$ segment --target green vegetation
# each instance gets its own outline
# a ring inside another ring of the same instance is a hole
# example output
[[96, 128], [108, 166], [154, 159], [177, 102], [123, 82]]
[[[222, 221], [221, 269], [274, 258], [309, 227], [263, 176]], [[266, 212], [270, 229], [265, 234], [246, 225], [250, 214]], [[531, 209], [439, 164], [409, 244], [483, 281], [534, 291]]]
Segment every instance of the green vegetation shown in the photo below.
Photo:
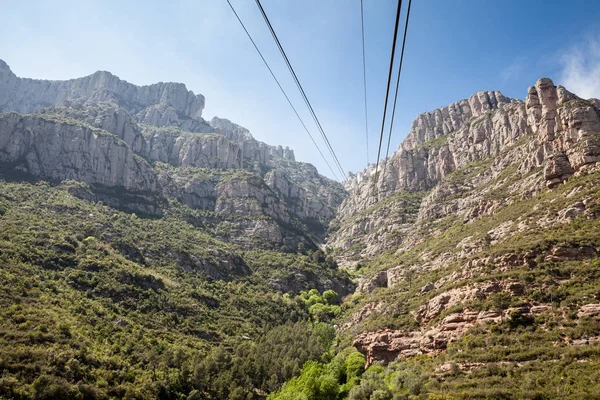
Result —
[[[600, 298], [600, 259], [596, 250], [600, 247], [600, 192], [598, 188], [600, 173], [592, 172], [574, 177], [556, 188], [524, 196], [518, 184], [524, 180], [535, 181], [541, 174], [540, 168], [520, 175], [518, 165], [509, 165], [493, 178], [484, 178], [494, 166], [492, 157], [473, 162], [449, 175], [443, 183], [469, 188], [467, 195], [479, 195], [477, 206], [488, 206], [494, 212], [484, 212], [463, 222], [463, 215], [443, 215], [438, 219], [424, 220], [414, 227], [414, 236], [422, 238], [401, 252], [393, 248], [370, 259], [362, 259], [360, 271], [368, 278], [397, 266], [418, 267], [438, 258], [442, 260], [437, 267], [417, 270], [390, 287], [383, 286], [369, 292], [347, 297], [335, 322], [340, 325], [353, 321], [360, 314], [360, 323], [351, 325], [341, 336], [331, 359], [306, 364], [300, 377], [291, 379], [272, 399], [318, 399], [322, 398], [357, 399], [599, 399], [600, 327], [597, 319], [578, 316], [578, 311], [584, 304], [597, 303]], [[462, 311], [500, 311], [506, 318], [472, 327], [461, 337], [433, 356], [417, 356], [383, 365], [376, 362], [356, 377], [351, 386], [338, 377], [334, 361], [359, 333], [385, 329], [417, 331], [438, 325], [448, 315]], [[433, 298], [453, 289], [492, 283], [518, 283], [523, 290], [517, 294], [506, 291], [483, 294], [455, 303], [423, 325], [415, 316], [417, 311], [425, 308]], [[553, 251], [560, 248], [573, 249], [595, 249], [576, 259], [553, 257]], [[560, 216], [571, 206], [585, 200], [585, 212], [561, 221]], [[452, 257], [463, 248], [465, 242], [476, 250], [461, 260]], [[529, 252], [533, 254], [528, 262], [502, 262], [500, 257], [521, 257]], [[518, 307], [544, 305], [545, 311], [532, 314], [520, 312]], [[382, 211], [382, 202], [361, 214], [359, 218], [368, 218]], [[460, 201], [465, 193], [438, 199], [442, 204]], [[491, 236], [500, 225], [510, 233], [497, 239]], [[420, 290], [429, 282], [442, 282], [426, 293]], [[374, 304], [380, 306], [363, 314], [361, 308]], [[506, 151], [523, 144], [528, 138], [524, 138]], [[534, 223], [549, 221], [542, 229]], [[301, 386], [319, 388], [303, 392]], [[483, 179], [473, 183], [475, 176]], [[398, 209], [384, 204], [383, 208]]]
[[343, 287], [350, 279], [320, 257], [256, 249], [248, 250], [218, 240], [191, 217], [203, 218], [208, 216], [174, 203], [167, 205], [161, 218], [144, 218], [72, 196], [72, 189], [83, 187], [79, 182], [66, 182], [54, 187], [42, 181], [35, 184], [0, 181], [0, 397], [23, 399], [30, 398], [186, 398], [261, 398], [298, 373], [305, 360], [319, 360], [335, 336], [330, 325], [318, 321], [336, 307], [337, 295], [334, 291], [313, 292], [326, 311], [314, 312], [313, 318], [298, 291], [328, 285]]
[[502, 323], [472, 328], [467, 335], [457, 342], [450, 345], [446, 352], [436, 357], [418, 356], [393, 362], [386, 366], [377, 363], [364, 370], [364, 356], [351, 347], [341, 351], [328, 362], [309, 361], [305, 364], [299, 377], [289, 380], [281, 390], [268, 398], [275, 400], [302, 399], [310, 400], [325, 399], [345, 399], [358, 400], [381, 399], [426, 399], [430, 400], [487, 399], [599, 399], [600, 394], [598, 390], [600, 379], [600, 345], [569, 346], [562, 342], [564, 338], [574, 334], [598, 335], [600, 331], [598, 324], [587, 320], [572, 323], [563, 333], [548, 329], [559, 322], [546, 314], [531, 320], [508, 320]]
[[444, 146], [448, 143], [448, 139], [453, 133], [453, 132], [446, 135], [439, 136], [433, 139], [424, 142], [415, 147], [414, 151], [416, 151], [422, 149], [429, 150], [427, 151], [434, 149], [438, 149]]
[[209, 138], [215, 140], [229, 140], [220, 134], [210, 133], [194, 133], [186, 131], [174, 126], [164, 126], [160, 127], [152, 125], [144, 124], [137, 124], [142, 128], [141, 133], [145, 136], [150, 136], [157, 133], [160, 133], [176, 137], [196, 137], [201, 136], [204, 138]]
[[468, 183], [472, 178], [485, 172], [492, 164], [493, 160], [490, 158], [485, 158], [471, 162], [462, 168], [458, 169], [454, 171], [446, 177], [446, 182], [455, 184], [464, 183]]
[[414, 192], [404, 191], [400, 191], [378, 202], [372, 206], [366, 209], [361, 211], [355, 215], [347, 218], [343, 220], [343, 227], [371, 217], [380, 212], [386, 213], [391, 211], [398, 216], [414, 214], [418, 212], [421, 201], [426, 196], [428, 192], [422, 191]]
[[472, 127], [481, 123], [485, 121], [486, 120], [491, 119], [494, 114], [500, 110], [498, 109], [494, 109], [485, 112], [478, 117], [471, 120], [467, 122], [468, 127]]
[[300, 297], [311, 318], [315, 321], [328, 321], [339, 314], [340, 310], [338, 294], [332, 290], [327, 290], [320, 294], [315, 288], [307, 292], [303, 290], [300, 294]]
[[121, 140], [114, 135], [107, 131], [93, 126], [83, 121], [76, 119], [69, 115], [57, 112], [54, 113], [50, 112], [48, 113], [43, 113], [33, 114], [37, 117], [47, 121], [58, 123], [65, 125], [69, 125], [81, 127], [92, 131], [95, 135], [100, 136], [109, 136]]
[[286, 383], [282, 389], [268, 397], [269, 400], [298, 400], [302, 399], [311, 400], [324, 400], [340, 398], [345, 398], [349, 391], [359, 383], [364, 370], [365, 359], [363, 355], [353, 348], [347, 348], [340, 352], [328, 363], [322, 363], [315, 361], [310, 361], [304, 364], [300, 376], [292, 379]]

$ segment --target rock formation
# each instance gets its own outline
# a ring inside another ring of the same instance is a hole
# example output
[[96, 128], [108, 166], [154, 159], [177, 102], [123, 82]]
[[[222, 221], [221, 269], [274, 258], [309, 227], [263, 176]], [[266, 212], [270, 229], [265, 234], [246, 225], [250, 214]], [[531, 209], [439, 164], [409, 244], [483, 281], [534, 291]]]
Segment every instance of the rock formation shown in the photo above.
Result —
[[[469, 196], [458, 198], [451, 205], [454, 209], [441, 210], [438, 199], [469, 192], [476, 186], [490, 181], [516, 160], [520, 161], [516, 168], [524, 175], [543, 166], [545, 183], [550, 188], [555, 187], [574, 174], [595, 167], [600, 159], [600, 114], [596, 100], [582, 100], [561, 86], [556, 87], [550, 79], [542, 78], [529, 88], [525, 102], [507, 98], [498, 92], [479, 92], [467, 99], [419, 116], [414, 121], [406, 139], [389, 159], [381, 162], [375, 178], [375, 166], [371, 165], [351, 178], [347, 184], [349, 195], [341, 205], [332, 226], [338, 229], [329, 239], [331, 246], [349, 249], [358, 245], [369, 248], [365, 254], [372, 254], [395, 243], [384, 240], [379, 233], [378, 245], [372, 246], [373, 241], [368, 233], [383, 229], [388, 234], [401, 235], [402, 229], [407, 228], [405, 221], [417, 216], [418, 205], [413, 214], [404, 212], [401, 220], [360, 215], [374, 206], [383, 217], [386, 211], [376, 204], [385, 199], [392, 203], [404, 192], [423, 193], [432, 190], [429, 196], [423, 196], [426, 207], [421, 208], [420, 219], [451, 212], [458, 208], [471, 210], [471, 217], [492, 212], [494, 205]], [[491, 173], [473, 176], [480, 181], [470, 186], [458, 187], [447, 179], [454, 171], [462, 170], [492, 156], [496, 157]], [[347, 224], [350, 219], [367, 222]]]
[[203, 123], [202, 114], [205, 104], [204, 96], [195, 94], [179, 83], [162, 83], [146, 86], [137, 86], [122, 80], [106, 71], [99, 71], [86, 77], [64, 81], [53, 81], [19, 78], [13, 73], [5, 62], [0, 59], [0, 112], [13, 111], [24, 114], [53, 105], [65, 105], [75, 101], [91, 104], [102, 102], [115, 102], [123, 107], [140, 122], [158, 126], [169, 126], [190, 127], [194, 122]]
[[47, 119], [42, 116], [29, 115], [25, 116], [16, 113], [0, 114], [0, 162], [13, 165], [18, 169], [39, 177], [62, 180], [72, 179], [109, 187], [120, 187], [128, 191], [149, 193], [157, 191], [157, 178], [152, 168], [147, 161], [134, 153], [124, 141], [102, 130], [75, 124], [63, 123]]
[[[214, 117], [208, 124], [202, 117], [205, 100], [177, 83], [160, 83], [148, 86], [135, 86], [107, 72], [97, 72], [87, 77], [63, 81], [43, 81], [16, 77], [4, 62], [0, 60], [0, 112], [9, 112], [0, 116], [0, 160], [5, 166], [37, 177], [55, 180], [75, 179], [91, 185], [94, 191], [103, 193], [102, 200], [117, 206], [126, 204], [126, 208], [146, 213], [159, 212], [156, 203], [173, 198], [192, 208], [206, 210], [224, 218], [243, 218], [235, 222], [221, 222], [222, 226], [234, 224], [225, 229], [227, 237], [252, 246], [253, 241], [249, 234], [273, 245], [295, 249], [299, 241], [322, 240], [327, 224], [345, 194], [341, 185], [320, 175], [312, 165], [296, 162], [293, 151], [286, 147], [268, 145], [254, 139], [248, 130], [226, 119]], [[143, 204], [137, 204], [129, 198], [120, 202], [113, 196], [106, 197], [107, 193], [126, 195], [143, 194]], [[313, 237], [299, 235], [307, 227]]]
[[[598, 217], [597, 177], [600, 164], [600, 113], [597, 99], [583, 100], [544, 77], [529, 88], [525, 101], [506, 98], [498, 92], [479, 92], [467, 99], [417, 117], [404, 141], [390, 158], [380, 163], [377, 177], [373, 164], [352, 177], [347, 185], [349, 193], [331, 224], [328, 241], [339, 263], [353, 265], [366, 271], [359, 281], [357, 289], [361, 304], [347, 316], [340, 329], [354, 337], [354, 346], [366, 356], [368, 366], [375, 361], [388, 362], [421, 354], [437, 355], [472, 329], [484, 330], [503, 324], [514, 326], [532, 324], [536, 315], [560, 315], [570, 311], [574, 318], [598, 319], [598, 305], [585, 298], [569, 311], [552, 304], [553, 291], [568, 282], [555, 277], [549, 278], [535, 290], [522, 281], [489, 278], [504, 274], [515, 277], [515, 271], [528, 271], [541, 264], [555, 266], [574, 261], [593, 270], [600, 250], [590, 227], [581, 230], [581, 240], [561, 235], [561, 229], [569, 229], [575, 221], [589, 221], [591, 227]], [[581, 181], [561, 195], [557, 193], [577, 176]], [[570, 345], [588, 345], [595, 343], [590, 338], [566, 342]], [[390, 329], [378, 321], [403, 324], [404, 329]]]

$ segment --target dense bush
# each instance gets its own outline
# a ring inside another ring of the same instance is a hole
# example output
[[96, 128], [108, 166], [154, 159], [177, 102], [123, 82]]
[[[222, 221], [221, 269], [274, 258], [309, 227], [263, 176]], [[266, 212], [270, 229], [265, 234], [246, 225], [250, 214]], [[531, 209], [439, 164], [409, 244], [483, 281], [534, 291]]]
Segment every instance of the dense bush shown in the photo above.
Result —
[[334, 399], [340, 396], [345, 396], [351, 388], [359, 382], [359, 378], [362, 373], [365, 360], [363, 355], [359, 353], [353, 348], [348, 348], [341, 352], [328, 363], [324, 364], [316, 361], [309, 361], [304, 364], [300, 376], [293, 378], [286, 383], [282, 389], [268, 397], [272, 400], [294, 400], [298, 399], [315, 400], [321, 400]]
[[340, 306], [338, 306], [339, 300], [338, 294], [332, 290], [327, 290], [320, 294], [318, 290], [312, 289], [309, 291], [303, 291], [300, 293], [300, 297], [304, 305], [312, 319], [317, 322], [320, 321], [329, 321], [340, 313]]
[[[143, 218], [71, 196], [68, 189], [77, 182], [66, 182], [61, 185], [0, 182], [0, 397], [17, 398], [184, 398], [189, 395], [211, 399], [262, 397], [299, 373], [304, 362], [319, 359], [334, 339], [335, 333], [328, 323], [310, 322], [309, 309], [298, 294], [275, 291], [268, 283], [284, 274], [304, 274], [306, 285], [319, 286], [319, 275], [341, 282], [348, 278], [325, 264], [314, 263], [305, 255], [257, 249], [249, 251], [214, 239], [210, 233], [185, 221], [180, 208], [167, 208], [162, 218]], [[325, 291], [323, 296], [316, 290], [321, 304], [337, 302], [337, 294]]]

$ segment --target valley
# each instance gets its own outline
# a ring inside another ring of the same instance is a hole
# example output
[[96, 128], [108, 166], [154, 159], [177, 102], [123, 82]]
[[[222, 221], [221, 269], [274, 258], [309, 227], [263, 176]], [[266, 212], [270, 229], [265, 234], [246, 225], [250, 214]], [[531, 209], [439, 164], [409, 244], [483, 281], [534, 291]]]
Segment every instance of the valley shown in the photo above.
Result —
[[417, 117], [397, 151], [377, 166], [371, 164], [342, 183], [322, 176], [313, 165], [295, 160], [294, 150], [260, 142], [246, 129], [224, 118], [203, 119], [204, 97], [175, 82], [137, 87], [105, 71], [66, 81], [46, 81], [18, 77], [0, 61], [0, 398], [169, 399], [589, 399], [600, 398], [600, 100], [583, 99], [545, 77], [523, 92], [524, 102], [489, 90]]

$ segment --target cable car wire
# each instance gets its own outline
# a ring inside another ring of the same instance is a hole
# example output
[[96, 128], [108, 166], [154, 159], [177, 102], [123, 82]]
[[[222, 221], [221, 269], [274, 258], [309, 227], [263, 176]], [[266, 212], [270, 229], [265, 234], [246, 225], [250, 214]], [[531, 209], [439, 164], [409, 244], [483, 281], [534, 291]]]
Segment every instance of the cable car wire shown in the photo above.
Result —
[[230, 0], [227, 0], [228, 4], [256, 50], [273, 78], [300, 122], [321, 156], [332, 173], [336, 180], [340, 180], [329, 163], [308, 129], [294, 106], [274, 73], [247, 29], [231, 3]]
[[306, 104], [328, 148], [338, 168], [345, 180], [346, 175], [337, 156], [334, 151], [329, 140], [326, 135], [318, 118], [293, 68], [281, 43], [278, 38], [264, 9], [261, 4], [260, 0], [255, 0], [267, 25], [287, 65]]
[[402, 4], [402, 0], [398, 0], [393, 40], [392, 44], [392, 48], [390, 60], [390, 65], [389, 69], [387, 86], [383, 114], [381, 130], [378, 149], [378, 153], [375, 172], [374, 183], [373, 185], [376, 189], [378, 178], [378, 167], [383, 139], [387, 109], [388, 101], [393, 69], [397, 38], [400, 19], [401, 8]]
[[398, 90], [399, 86], [404, 55], [407, 33], [409, 21], [411, 5], [412, 0], [409, 0], [407, 11], [403, 40], [402, 44], [400, 60], [399, 64], [397, 80], [396, 84], [392, 115], [391, 117], [389, 131], [386, 153], [383, 175], [385, 175], [385, 171], [388, 163], [389, 148], [390, 146], [392, 130], [395, 116], [396, 106], [398, 94]]

